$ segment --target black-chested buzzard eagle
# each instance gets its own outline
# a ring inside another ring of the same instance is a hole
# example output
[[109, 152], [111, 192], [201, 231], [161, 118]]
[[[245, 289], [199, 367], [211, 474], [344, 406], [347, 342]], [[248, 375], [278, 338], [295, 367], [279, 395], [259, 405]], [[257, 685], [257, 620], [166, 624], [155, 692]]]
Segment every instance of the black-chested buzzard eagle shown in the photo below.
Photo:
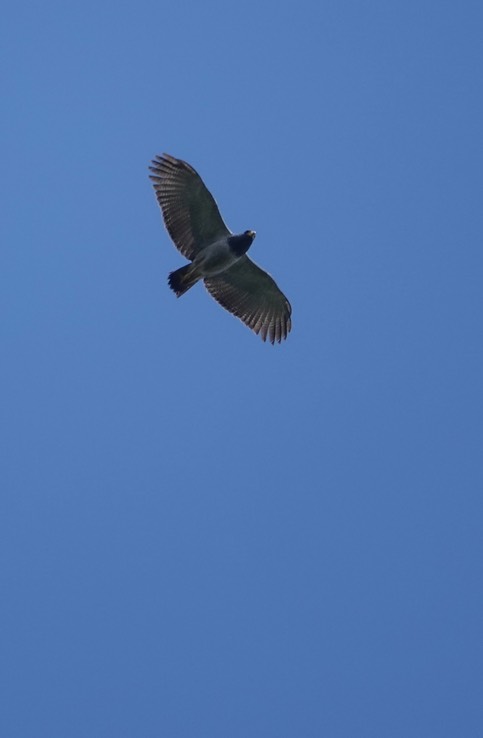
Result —
[[235, 236], [224, 223], [215, 200], [197, 173], [188, 163], [164, 153], [153, 160], [150, 175], [168, 232], [177, 248], [191, 262], [169, 274], [169, 284], [178, 297], [182, 295], [202, 278], [209, 293], [226, 309], [239, 318], [265, 341], [267, 337], [272, 344], [286, 338], [291, 329], [291, 305], [270, 275], [254, 263], [246, 254], [255, 237], [255, 231], [249, 230]]

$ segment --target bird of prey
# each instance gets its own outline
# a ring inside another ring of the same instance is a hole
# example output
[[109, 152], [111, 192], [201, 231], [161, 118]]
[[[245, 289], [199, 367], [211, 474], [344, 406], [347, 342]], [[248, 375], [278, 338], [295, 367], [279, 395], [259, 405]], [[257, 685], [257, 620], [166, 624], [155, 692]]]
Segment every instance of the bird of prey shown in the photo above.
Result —
[[169, 285], [179, 298], [197, 282], [202, 279], [208, 291], [222, 306], [241, 320], [265, 341], [269, 339], [272, 344], [286, 338], [291, 329], [291, 305], [270, 275], [254, 263], [246, 254], [256, 235], [252, 229], [237, 235], [233, 234], [224, 223], [215, 200], [196, 171], [188, 163], [167, 154], [155, 157], [150, 168], [153, 185], [167, 230], [176, 247], [191, 262], [169, 274]]

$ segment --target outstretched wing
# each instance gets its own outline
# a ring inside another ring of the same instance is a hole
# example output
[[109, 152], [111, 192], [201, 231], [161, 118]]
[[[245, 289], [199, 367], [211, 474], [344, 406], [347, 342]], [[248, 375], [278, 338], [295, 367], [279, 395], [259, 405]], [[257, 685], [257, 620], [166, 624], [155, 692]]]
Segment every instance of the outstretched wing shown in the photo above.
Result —
[[268, 337], [272, 344], [286, 338], [291, 329], [291, 305], [271, 276], [259, 267], [245, 255], [232, 266], [214, 277], [205, 278], [204, 282], [210, 294], [226, 309], [239, 318], [265, 341]]
[[223, 221], [216, 202], [198, 174], [189, 164], [166, 154], [155, 157], [150, 168], [152, 174], [150, 175], [163, 216], [166, 227], [176, 247], [186, 258], [193, 260], [196, 254], [207, 245], [226, 236], [231, 233]]

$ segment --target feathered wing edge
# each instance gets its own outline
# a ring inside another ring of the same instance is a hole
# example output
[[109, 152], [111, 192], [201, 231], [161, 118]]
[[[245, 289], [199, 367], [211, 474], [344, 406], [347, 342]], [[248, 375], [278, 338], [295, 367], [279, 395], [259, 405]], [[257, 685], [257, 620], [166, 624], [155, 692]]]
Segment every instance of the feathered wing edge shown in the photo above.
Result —
[[157, 200], [162, 212], [164, 221], [169, 234], [175, 245], [184, 256], [191, 260], [206, 244], [231, 233], [222, 218], [215, 200], [199, 175], [188, 163], [167, 154], [153, 158], [150, 178], [153, 184]]
[[268, 339], [272, 344], [286, 339], [291, 329], [291, 317], [292, 309], [289, 302], [270, 275], [259, 267], [245, 255], [230, 268], [216, 276], [204, 280], [206, 288], [216, 301], [242, 321], [265, 341]]

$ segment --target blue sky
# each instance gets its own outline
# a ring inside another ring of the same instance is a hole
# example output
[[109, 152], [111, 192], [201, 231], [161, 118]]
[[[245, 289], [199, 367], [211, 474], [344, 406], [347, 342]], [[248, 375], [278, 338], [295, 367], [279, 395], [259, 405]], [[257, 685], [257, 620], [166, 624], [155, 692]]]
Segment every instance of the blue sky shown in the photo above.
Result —
[[[8, 738], [192, 738], [321, 738], [450, 738], [482, 735], [483, 609], [481, 320], [483, 11], [479, 2], [231, 2], [47, 3], [10, 3], [0, 29], [3, 63], [1, 270], [2, 401], [0, 518], [2, 735]], [[164, 151], [185, 159], [201, 173], [233, 231], [257, 230], [251, 257], [273, 274], [293, 305], [293, 332], [282, 346], [266, 345], [197, 286], [178, 301], [166, 286], [167, 273], [185, 263], [167, 237], [148, 177], [149, 160]]]

